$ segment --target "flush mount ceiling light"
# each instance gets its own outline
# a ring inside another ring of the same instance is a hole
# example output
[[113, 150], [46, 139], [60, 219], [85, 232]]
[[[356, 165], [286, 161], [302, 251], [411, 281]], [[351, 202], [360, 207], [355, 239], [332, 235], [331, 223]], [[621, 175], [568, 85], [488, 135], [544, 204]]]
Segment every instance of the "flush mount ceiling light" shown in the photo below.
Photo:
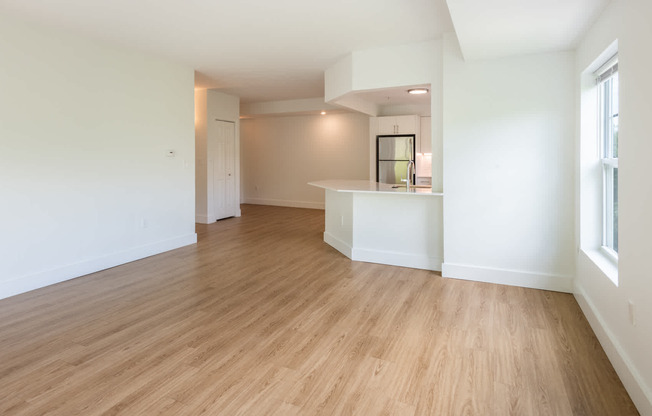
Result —
[[412, 89], [409, 89], [407, 92], [411, 94], [425, 94], [429, 92], [430, 91], [426, 88], [416, 88]]
[[320, 111], [322, 112], [319, 114], [324, 115], [327, 113], [325, 111]]

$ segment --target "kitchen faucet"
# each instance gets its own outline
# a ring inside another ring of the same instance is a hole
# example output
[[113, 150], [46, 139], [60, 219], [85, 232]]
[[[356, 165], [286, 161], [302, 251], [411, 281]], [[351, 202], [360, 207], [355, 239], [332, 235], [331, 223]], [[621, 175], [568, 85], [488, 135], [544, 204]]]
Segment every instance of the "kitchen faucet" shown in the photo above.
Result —
[[409, 191], [410, 189], [410, 185], [415, 185], [411, 183], [412, 174], [413, 175], [415, 170], [415, 164], [413, 160], [409, 160], [406, 171], [406, 178], [407, 179], [401, 180], [406, 182], [406, 190]]

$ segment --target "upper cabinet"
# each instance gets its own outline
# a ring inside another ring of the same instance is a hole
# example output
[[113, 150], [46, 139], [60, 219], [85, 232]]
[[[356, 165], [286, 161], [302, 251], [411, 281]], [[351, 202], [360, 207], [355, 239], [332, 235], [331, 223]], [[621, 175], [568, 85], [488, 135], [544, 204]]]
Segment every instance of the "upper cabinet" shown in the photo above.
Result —
[[415, 115], [405, 115], [403, 116], [395, 116], [377, 117], [378, 125], [378, 134], [381, 135], [414, 134], [418, 136], [419, 132], [419, 117]]

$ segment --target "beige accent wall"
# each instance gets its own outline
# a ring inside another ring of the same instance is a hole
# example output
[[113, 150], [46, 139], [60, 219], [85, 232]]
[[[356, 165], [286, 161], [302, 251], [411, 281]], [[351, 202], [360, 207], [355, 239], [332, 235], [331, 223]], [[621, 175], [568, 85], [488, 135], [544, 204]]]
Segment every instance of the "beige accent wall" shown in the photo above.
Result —
[[332, 179], [368, 179], [369, 154], [368, 147], [369, 122], [367, 116], [355, 113], [337, 113], [339, 114], [268, 117], [241, 120], [241, 139], [242, 201], [247, 203], [314, 208], [324, 208], [324, 190], [307, 185], [309, 181]]

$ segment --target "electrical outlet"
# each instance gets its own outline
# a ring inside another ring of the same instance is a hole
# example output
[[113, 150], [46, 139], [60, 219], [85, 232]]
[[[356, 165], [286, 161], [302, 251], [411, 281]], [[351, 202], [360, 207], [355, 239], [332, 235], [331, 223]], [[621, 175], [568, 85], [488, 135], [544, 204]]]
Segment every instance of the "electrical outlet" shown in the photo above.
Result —
[[634, 303], [632, 300], [628, 300], [628, 307], [629, 317], [630, 323], [634, 326], [636, 326], [636, 322], [635, 307]]

